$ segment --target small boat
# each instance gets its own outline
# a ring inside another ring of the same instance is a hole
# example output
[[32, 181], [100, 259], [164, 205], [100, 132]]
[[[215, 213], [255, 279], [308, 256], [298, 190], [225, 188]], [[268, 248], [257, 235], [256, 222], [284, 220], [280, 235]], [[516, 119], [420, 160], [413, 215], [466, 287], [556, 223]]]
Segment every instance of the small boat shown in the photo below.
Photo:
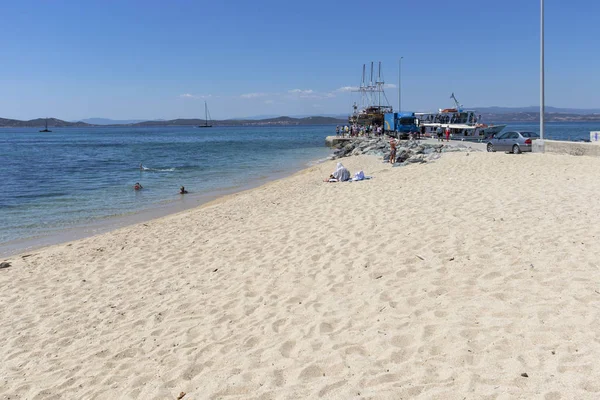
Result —
[[45, 129], [38, 131], [41, 132], [52, 132], [52, 131], [48, 129], [48, 120], [46, 117], [45, 122]]
[[205, 128], [212, 127], [212, 124], [209, 124], [209, 120], [210, 114], [209, 114], [206, 101], [205, 102], [205, 123], [206, 124], [197, 126], [199, 128]]

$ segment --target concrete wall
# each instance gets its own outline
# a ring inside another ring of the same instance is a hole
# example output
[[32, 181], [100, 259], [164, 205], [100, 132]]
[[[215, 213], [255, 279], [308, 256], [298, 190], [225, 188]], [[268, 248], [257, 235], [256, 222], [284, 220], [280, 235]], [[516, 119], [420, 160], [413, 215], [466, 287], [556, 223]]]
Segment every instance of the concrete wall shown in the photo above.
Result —
[[549, 140], [534, 140], [532, 147], [532, 151], [535, 153], [549, 153], [570, 155], [583, 156], [581, 155], [600, 157], [600, 145], [586, 142], [573, 142]]

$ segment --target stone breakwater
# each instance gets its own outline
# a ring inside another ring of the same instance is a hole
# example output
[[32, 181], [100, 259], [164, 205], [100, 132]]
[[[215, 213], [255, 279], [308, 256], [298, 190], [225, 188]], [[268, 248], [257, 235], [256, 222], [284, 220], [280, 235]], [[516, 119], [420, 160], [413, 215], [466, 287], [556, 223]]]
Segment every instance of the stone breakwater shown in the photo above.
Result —
[[[445, 152], [467, 152], [480, 151], [463, 144], [435, 143], [426, 143], [415, 140], [401, 140], [397, 142], [396, 151], [396, 161], [395, 165], [404, 165], [410, 163], [422, 163], [437, 159]], [[335, 150], [332, 159], [337, 159], [345, 157], [360, 155], [372, 155], [381, 156], [384, 161], [389, 161], [391, 150], [389, 138], [384, 137], [376, 138], [364, 138], [356, 138], [349, 142], [341, 143], [334, 146]]]

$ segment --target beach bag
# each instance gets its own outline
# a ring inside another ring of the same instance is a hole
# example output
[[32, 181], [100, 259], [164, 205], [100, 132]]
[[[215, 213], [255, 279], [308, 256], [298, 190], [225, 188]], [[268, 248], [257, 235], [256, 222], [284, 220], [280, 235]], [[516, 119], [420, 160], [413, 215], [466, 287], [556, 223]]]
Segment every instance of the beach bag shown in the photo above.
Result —
[[353, 180], [356, 181], [364, 180], [365, 178], [364, 172], [362, 170], [355, 173], [354, 176]]

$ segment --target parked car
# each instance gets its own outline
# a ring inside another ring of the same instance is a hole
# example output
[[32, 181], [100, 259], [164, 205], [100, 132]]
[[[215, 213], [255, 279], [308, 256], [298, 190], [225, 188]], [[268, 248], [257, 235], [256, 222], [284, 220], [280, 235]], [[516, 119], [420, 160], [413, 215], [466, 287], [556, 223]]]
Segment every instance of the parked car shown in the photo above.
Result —
[[511, 152], [515, 154], [519, 154], [522, 152], [532, 152], [532, 141], [539, 138], [538, 134], [534, 132], [520, 131], [507, 131], [509, 132], [500, 133], [487, 140], [487, 152], [502, 151]]

